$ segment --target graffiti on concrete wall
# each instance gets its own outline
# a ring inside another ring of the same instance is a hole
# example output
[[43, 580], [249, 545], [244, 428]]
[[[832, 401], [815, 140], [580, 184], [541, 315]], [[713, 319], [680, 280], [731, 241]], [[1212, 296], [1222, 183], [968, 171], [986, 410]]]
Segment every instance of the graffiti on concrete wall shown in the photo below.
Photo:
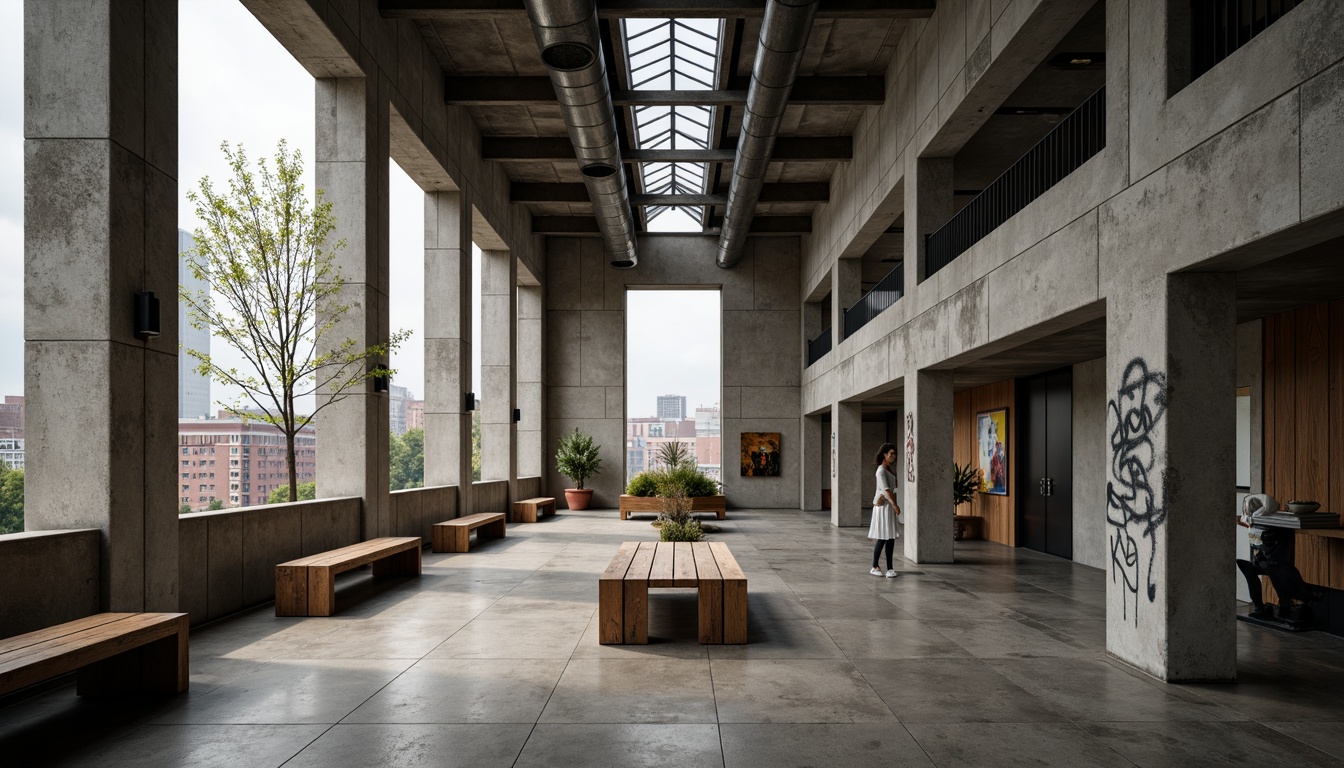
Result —
[[911, 483], [915, 482], [915, 443], [913, 433], [914, 421], [912, 412], [907, 412], [905, 420], [906, 434], [905, 446], [906, 456], [906, 462], [905, 460], [907, 482]]
[[1126, 592], [1123, 615], [1128, 621], [1131, 596], [1134, 604], [1133, 619], [1137, 622], [1141, 588], [1149, 603], [1155, 601], [1157, 587], [1152, 578], [1157, 545], [1156, 538], [1166, 519], [1165, 483], [1158, 462], [1154, 436], [1167, 408], [1167, 379], [1164, 372], [1150, 370], [1144, 358], [1134, 358], [1126, 366], [1114, 399], [1108, 400], [1108, 421], [1111, 453], [1110, 478], [1107, 484], [1107, 521], [1110, 528], [1111, 574], [1113, 582], [1121, 579]]

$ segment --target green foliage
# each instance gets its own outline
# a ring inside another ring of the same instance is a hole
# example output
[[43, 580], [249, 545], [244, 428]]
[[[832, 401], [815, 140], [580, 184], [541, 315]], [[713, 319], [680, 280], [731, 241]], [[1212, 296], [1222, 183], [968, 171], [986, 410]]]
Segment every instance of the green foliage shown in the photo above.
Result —
[[957, 465], [954, 461], [953, 486], [953, 492], [954, 508], [970, 501], [980, 488], [980, 469], [972, 469], [969, 462], [965, 465]]
[[628, 484], [626, 490], [627, 495], [643, 497], [649, 497], [657, 495], [657, 471], [646, 471], [639, 473], [632, 478]]
[[422, 487], [424, 483], [424, 429], [409, 429], [403, 436], [392, 435], [390, 441], [390, 485], [391, 491]]
[[[287, 503], [291, 500], [289, 485], [276, 487], [268, 494], [267, 503], [272, 504]], [[313, 500], [316, 498], [316, 482], [311, 482], [298, 484], [297, 501]], [[222, 501], [212, 498], [210, 509], [217, 509], [222, 508]], [[217, 501], [221, 507], [213, 506]]]
[[480, 481], [482, 474], [482, 444], [481, 411], [475, 409], [472, 413], [472, 429], [471, 433], [472, 447], [472, 453], [471, 460], [473, 481]]
[[24, 528], [24, 469], [10, 469], [4, 462], [0, 460], [0, 534], [22, 532]]
[[188, 514], [192, 512], [192, 507], [188, 504], [185, 503], [180, 506], [179, 513], [181, 515]]
[[[345, 282], [334, 258], [345, 242], [326, 243], [336, 224], [331, 205], [318, 190], [315, 203], [310, 203], [302, 181], [303, 163], [299, 151], [290, 152], [283, 139], [277, 147], [272, 168], [263, 158], [253, 168], [241, 146], [234, 152], [226, 142], [221, 147], [232, 171], [227, 190], [216, 191], [207, 176], [187, 195], [204, 226], [194, 231], [195, 245], [183, 257], [195, 278], [204, 282], [208, 290], [178, 292], [192, 328], [207, 328], [247, 362], [242, 371], [203, 351], [187, 348], [182, 351], [197, 362], [196, 372], [244, 393], [238, 402], [222, 405], [233, 415], [270, 424], [284, 432], [289, 456], [289, 487], [296, 485], [294, 436], [324, 408], [366, 388], [369, 380], [393, 375], [383, 362], [410, 334], [404, 331], [391, 334], [387, 341], [363, 347], [357, 339], [341, 337], [342, 319], [356, 298], [344, 291]], [[295, 413], [295, 401], [320, 392], [314, 412], [304, 415]]]
[[684, 442], [677, 441], [660, 444], [655, 454], [655, 461], [665, 469], [678, 469], [688, 464], [693, 468], [696, 461]]
[[600, 473], [601, 460], [599, 456], [600, 446], [596, 445], [592, 437], [581, 432], [576, 427], [572, 434], [560, 437], [556, 458], [556, 465], [559, 472], [574, 481], [577, 489], [582, 490], [587, 479]]
[[[224, 509], [224, 503], [222, 499], [212, 498], [209, 503], [207, 509], [210, 511], [218, 511]], [[286, 493], [288, 488], [286, 485]]]
[[698, 520], [692, 518], [683, 522], [667, 519], [663, 520], [660, 529], [660, 539], [665, 542], [675, 542], [680, 541], [693, 542], [702, 540], [704, 534], [701, 524]]

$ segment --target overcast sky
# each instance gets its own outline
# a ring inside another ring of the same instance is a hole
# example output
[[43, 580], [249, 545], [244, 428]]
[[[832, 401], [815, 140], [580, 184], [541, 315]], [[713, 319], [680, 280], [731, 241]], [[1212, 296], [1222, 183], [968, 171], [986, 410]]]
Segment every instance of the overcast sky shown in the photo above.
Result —
[[[186, 194], [207, 174], [221, 187], [229, 172], [219, 148], [222, 141], [243, 145], [251, 157], [271, 156], [280, 138], [302, 152], [308, 171], [305, 181], [311, 194], [314, 133], [312, 78], [237, 0], [185, 0], [179, 3], [179, 226], [191, 232], [198, 223]], [[689, 408], [718, 403], [719, 324], [717, 292], [640, 292], [629, 301], [629, 415], [652, 415], [657, 394], [686, 394]], [[423, 398], [423, 192], [390, 160], [390, 191], [391, 327], [414, 332], [405, 347], [393, 356], [394, 382]], [[0, 0], [0, 276], [23, 275], [22, 0]], [[0, 395], [23, 392], [22, 283], [16, 279], [0, 279]], [[215, 383], [212, 394], [215, 401], [234, 397]], [[475, 369], [479, 371], [479, 322], [474, 333]], [[211, 352], [227, 359], [228, 349], [216, 339]], [[479, 380], [472, 383], [479, 397]]]

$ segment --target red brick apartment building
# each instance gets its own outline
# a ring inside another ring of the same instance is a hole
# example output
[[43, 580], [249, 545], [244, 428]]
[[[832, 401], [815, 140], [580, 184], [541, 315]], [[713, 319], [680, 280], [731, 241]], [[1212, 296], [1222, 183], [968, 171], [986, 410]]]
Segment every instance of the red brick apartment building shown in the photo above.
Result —
[[[227, 508], [266, 504], [270, 491], [288, 484], [285, 438], [281, 430], [268, 424], [228, 417], [222, 411], [217, 419], [185, 419], [179, 421], [179, 501], [194, 511], [207, 509], [212, 499], [220, 499]], [[314, 427], [308, 426], [296, 436], [298, 484], [315, 481], [316, 438]]]

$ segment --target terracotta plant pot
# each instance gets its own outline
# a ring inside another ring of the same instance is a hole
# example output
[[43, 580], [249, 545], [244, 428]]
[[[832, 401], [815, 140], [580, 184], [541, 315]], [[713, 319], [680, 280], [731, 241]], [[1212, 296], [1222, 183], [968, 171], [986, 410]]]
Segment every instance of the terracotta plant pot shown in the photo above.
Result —
[[573, 510], [582, 510], [587, 509], [590, 504], [593, 491], [592, 489], [564, 489], [565, 496], [568, 509]]

